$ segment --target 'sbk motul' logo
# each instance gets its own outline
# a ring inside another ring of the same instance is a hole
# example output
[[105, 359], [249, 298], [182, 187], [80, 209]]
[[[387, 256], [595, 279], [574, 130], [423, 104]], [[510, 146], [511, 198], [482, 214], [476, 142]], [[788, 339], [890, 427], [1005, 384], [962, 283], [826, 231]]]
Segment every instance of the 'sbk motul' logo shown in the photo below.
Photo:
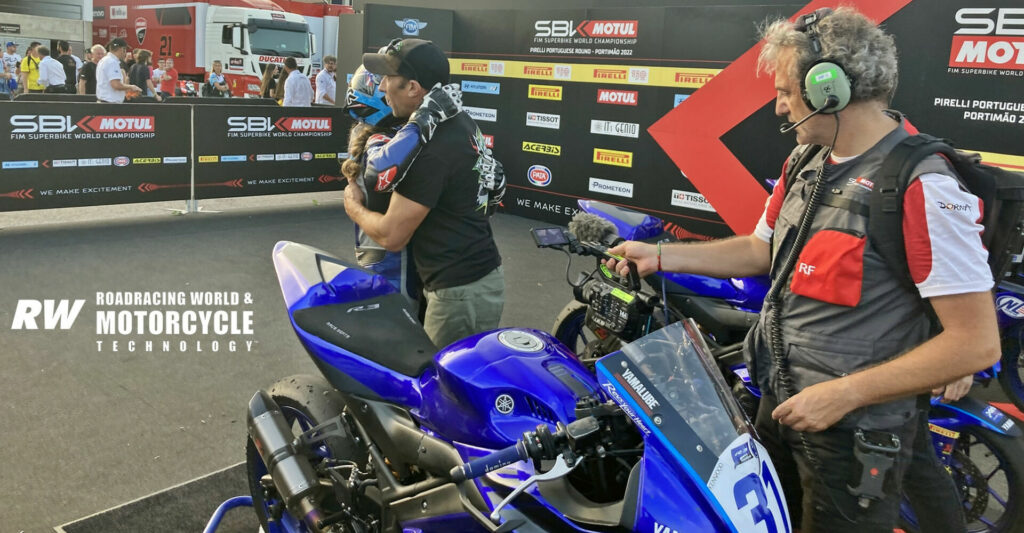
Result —
[[122, 133], [155, 132], [155, 118], [151, 116], [86, 116], [75, 122], [70, 115], [14, 115], [9, 119], [12, 127], [11, 133], [69, 133], [80, 129], [85, 132], [92, 133]]
[[597, 68], [593, 70], [593, 77], [600, 80], [627, 81], [627, 70], [623, 69], [609, 69]]
[[462, 62], [461, 65], [462, 70], [466, 72], [489, 73], [489, 63], [467, 62]]
[[536, 76], [549, 77], [553, 76], [554, 71], [554, 67], [543, 66], [539, 66], [527, 65], [523, 67], [523, 71], [524, 75], [529, 76]]
[[602, 38], [636, 38], [638, 34], [638, 20], [621, 20], [617, 21], [605, 20], [585, 20], [577, 25], [571, 20], [537, 20], [535, 24], [535, 37], [571, 37], [576, 36]]
[[949, 67], [968, 67], [1024, 70], [1024, 9], [1016, 8], [962, 8], [955, 13], [955, 21], [961, 25], [954, 33], [949, 60]]
[[227, 118], [228, 133], [249, 132], [267, 132], [275, 130], [290, 132], [332, 132], [332, 119], [327, 117], [282, 117], [275, 122], [271, 122], [271, 117], [261, 117], [251, 116], [245, 117], [237, 116]]
[[624, 105], [637, 106], [637, 91], [615, 90], [599, 89], [597, 95], [597, 103], [606, 104]]

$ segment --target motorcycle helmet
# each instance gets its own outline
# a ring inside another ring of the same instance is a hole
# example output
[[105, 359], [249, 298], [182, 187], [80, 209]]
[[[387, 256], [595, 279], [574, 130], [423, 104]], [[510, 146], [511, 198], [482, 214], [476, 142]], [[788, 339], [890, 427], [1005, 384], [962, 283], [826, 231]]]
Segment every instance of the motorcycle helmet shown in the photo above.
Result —
[[354, 119], [372, 126], [386, 126], [395, 120], [390, 107], [385, 101], [385, 94], [379, 89], [380, 77], [368, 71], [361, 65], [353, 75], [346, 93], [346, 103], [345, 108]]

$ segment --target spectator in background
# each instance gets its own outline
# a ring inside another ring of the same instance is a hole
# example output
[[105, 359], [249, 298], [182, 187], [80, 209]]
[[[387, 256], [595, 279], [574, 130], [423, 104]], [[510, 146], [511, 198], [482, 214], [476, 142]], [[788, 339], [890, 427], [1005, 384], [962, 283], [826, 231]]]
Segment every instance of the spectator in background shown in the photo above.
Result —
[[40, 59], [38, 67], [38, 84], [44, 87], [44, 92], [49, 93], [58, 93], [62, 94], [67, 91], [66, 82], [67, 84], [66, 76], [63, 65], [59, 62], [51, 57], [49, 48], [45, 46], [37, 46], [36, 53]]
[[207, 83], [204, 87], [203, 96], [220, 97], [230, 97], [230, 92], [225, 77], [222, 73], [222, 62], [216, 59], [211, 66], [213, 71], [210, 75]]
[[39, 59], [36, 53], [36, 49], [42, 43], [36, 42], [31, 42], [25, 57], [22, 61], [20, 67], [20, 79], [19, 84], [22, 88], [22, 92], [33, 93], [43, 93], [44, 87], [38, 83], [39, 75]]
[[83, 60], [75, 55], [74, 56], [73, 49], [69, 44], [68, 53], [76, 65], [76, 67], [74, 79], [77, 80], [78, 75], [80, 71], [84, 64]]
[[320, 71], [316, 77], [316, 94], [315, 103], [320, 104], [335, 105], [336, 87], [336, 56], [328, 55], [323, 58], [324, 69]]
[[15, 75], [9, 71], [8, 65], [6, 61], [0, 61], [0, 100], [8, 100], [12, 97], [10, 85], [10, 81]]
[[20, 69], [19, 68], [22, 58], [17, 52], [17, 44], [11, 40], [6, 43], [6, 49], [1, 59], [6, 67], [6, 72], [12, 76], [16, 84], [19, 78]]
[[160, 85], [163, 80], [163, 76], [165, 75], [165, 58], [160, 58], [157, 62], [155, 68], [151, 68], [152, 78], [155, 88], [155, 93], [161, 93], [160, 89]]
[[61, 40], [57, 42], [58, 57], [56, 59], [63, 67], [65, 75], [65, 82], [66, 88], [64, 92], [70, 94], [74, 94], [78, 67], [74, 57], [70, 53], [70, 46], [67, 41]]
[[96, 88], [97, 82], [96, 74], [97, 62], [106, 55], [106, 51], [102, 45], [95, 44], [87, 54], [88, 61], [83, 65], [78, 78], [78, 94], [87, 94], [92, 95], [96, 94]]
[[163, 98], [158, 94], [152, 79], [152, 75], [150, 69], [152, 54], [149, 50], [141, 49], [135, 52], [136, 61], [129, 71], [129, 83], [142, 89], [142, 95], [156, 98], [157, 102], [162, 102]]
[[284, 63], [284, 73], [286, 74], [284, 99], [282, 105], [285, 106], [310, 107], [314, 96], [311, 84], [308, 78], [304, 75], [298, 69], [297, 63], [294, 57], [287, 57]]
[[141, 93], [141, 88], [124, 82], [122, 76], [121, 63], [127, 55], [127, 42], [120, 37], [111, 41], [107, 48], [109, 52], [96, 66], [96, 92], [98, 100], [102, 102], [123, 103], [128, 92]]
[[178, 83], [178, 73], [174, 66], [174, 62], [173, 58], [166, 58], [164, 61], [164, 75], [160, 83], [160, 92], [166, 97], [175, 96]]
[[273, 63], [271, 63], [266, 66], [261, 82], [261, 96], [264, 98], [275, 98], [274, 94], [276, 90], [277, 84], [276, 77], [279, 69], [277, 65]]

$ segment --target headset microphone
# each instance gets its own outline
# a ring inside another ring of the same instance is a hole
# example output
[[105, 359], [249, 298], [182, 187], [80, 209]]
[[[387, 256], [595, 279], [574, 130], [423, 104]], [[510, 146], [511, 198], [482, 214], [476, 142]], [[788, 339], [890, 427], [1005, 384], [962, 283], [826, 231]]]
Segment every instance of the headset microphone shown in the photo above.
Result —
[[785, 123], [780, 125], [779, 130], [780, 134], [784, 134], [788, 133], [816, 115], [839, 105], [840, 100], [836, 95], [831, 95], [827, 97], [825, 104], [821, 107], [816, 109], [811, 113], [797, 122], [795, 123]]

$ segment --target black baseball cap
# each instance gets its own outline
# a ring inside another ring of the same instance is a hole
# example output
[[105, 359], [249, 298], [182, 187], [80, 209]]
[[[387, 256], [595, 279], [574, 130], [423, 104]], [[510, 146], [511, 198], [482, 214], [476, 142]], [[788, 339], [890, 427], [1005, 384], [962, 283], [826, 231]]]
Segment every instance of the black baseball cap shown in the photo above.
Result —
[[129, 44], [122, 38], [115, 38], [108, 44], [107, 48], [108, 52], [110, 50], [121, 48], [126, 48]]
[[363, 54], [362, 62], [367, 71], [379, 75], [399, 75], [409, 79], [416, 80], [425, 89], [430, 90], [436, 83], [447, 84], [450, 80], [450, 71], [448, 59], [440, 47], [430, 41], [419, 39], [395, 39], [382, 52]]

